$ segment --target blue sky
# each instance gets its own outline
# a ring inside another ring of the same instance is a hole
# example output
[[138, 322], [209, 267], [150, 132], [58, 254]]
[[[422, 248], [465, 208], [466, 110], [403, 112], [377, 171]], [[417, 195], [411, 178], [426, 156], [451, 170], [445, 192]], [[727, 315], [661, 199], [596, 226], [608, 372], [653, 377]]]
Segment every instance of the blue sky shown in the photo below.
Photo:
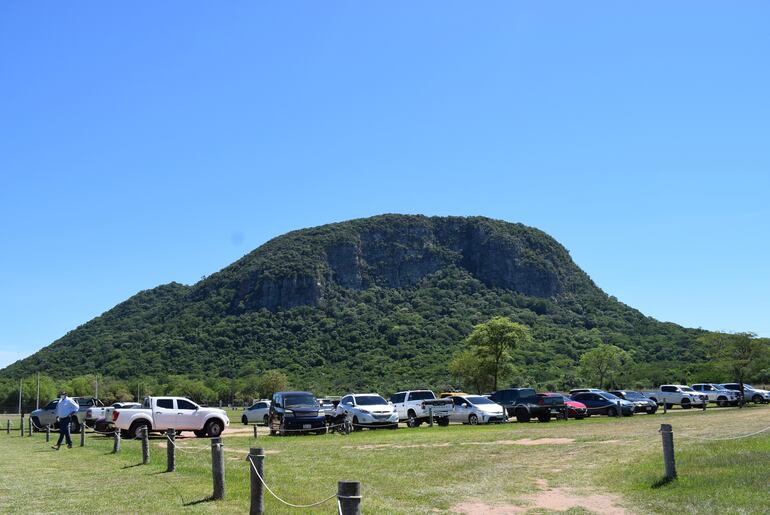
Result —
[[220, 269], [272, 237], [293, 229], [387, 212], [489, 216], [536, 226], [558, 239], [604, 291], [656, 318], [714, 330], [752, 331], [770, 337], [769, 187], [770, 4], [763, 2], [489, 2], [474, 5], [463, 2], [192, 2], [132, 3], [1, 2], [0, 13], [0, 366], [26, 356], [140, 290], [173, 281], [189, 284]]

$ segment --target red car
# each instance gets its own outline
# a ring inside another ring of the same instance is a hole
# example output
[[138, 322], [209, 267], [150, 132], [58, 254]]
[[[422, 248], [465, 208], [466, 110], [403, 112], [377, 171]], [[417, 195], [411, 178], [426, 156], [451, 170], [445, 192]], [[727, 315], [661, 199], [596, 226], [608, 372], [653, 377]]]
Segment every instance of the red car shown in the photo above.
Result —
[[548, 392], [543, 395], [554, 397], [561, 397], [567, 408], [567, 417], [579, 420], [590, 416], [588, 413], [587, 406], [581, 402], [575, 401], [564, 395], [557, 393]]

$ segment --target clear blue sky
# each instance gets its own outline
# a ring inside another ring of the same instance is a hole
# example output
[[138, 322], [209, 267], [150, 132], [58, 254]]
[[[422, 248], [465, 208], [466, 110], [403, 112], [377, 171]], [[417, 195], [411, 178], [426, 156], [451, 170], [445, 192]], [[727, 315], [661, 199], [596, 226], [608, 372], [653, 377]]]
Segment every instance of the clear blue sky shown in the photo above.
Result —
[[606, 292], [658, 319], [718, 330], [748, 330], [770, 337], [770, 208], [767, 201], [770, 188], [770, 5], [766, 2], [320, 2], [4, 2], [0, 11], [0, 366], [24, 357], [141, 290], [172, 281], [189, 284], [224, 267], [268, 239], [292, 229], [388, 212], [490, 216], [542, 228], [564, 244], [576, 260]]

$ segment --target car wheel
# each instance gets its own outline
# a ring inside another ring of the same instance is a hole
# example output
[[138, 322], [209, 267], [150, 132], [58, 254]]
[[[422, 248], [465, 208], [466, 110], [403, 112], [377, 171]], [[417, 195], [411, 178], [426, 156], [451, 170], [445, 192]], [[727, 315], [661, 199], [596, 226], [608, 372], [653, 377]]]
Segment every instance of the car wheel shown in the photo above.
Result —
[[265, 415], [263, 418], [263, 422], [265, 426], [268, 426], [269, 424], [269, 419], [268, 415]]
[[445, 427], [449, 425], [449, 418], [447, 417], [442, 417], [437, 419], [437, 424], [442, 427]]
[[224, 425], [221, 421], [217, 419], [213, 419], [208, 422], [205, 429], [207, 435], [214, 438], [219, 437], [224, 429]]
[[763, 402], [763, 399], [761, 395], [757, 394], [756, 393], [753, 397], [752, 395], [752, 402], [756, 404], [759, 404]]
[[393, 424], [388, 426], [388, 429], [395, 430], [399, 428], [398, 422]]
[[581, 415], [576, 415], [573, 417], [577, 420], [581, 420], [585, 418], [585, 416]]
[[70, 424], [70, 432], [73, 433], [79, 433], [80, 431], [80, 424], [76, 418], [73, 418], [73, 419]]
[[193, 431], [195, 435], [195, 436], [199, 438], [203, 438], [206, 437], [206, 431], [204, 430], [195, 430]]
[[546, 422], [550, 422], [551, 420], [550, 414], [546, 414], [544, 415], [538, 415], [538, 421], [541, 422], [545, 423]]
[[241, 419], [243, 425], [248, 425], [248, 419], [245, 414], [244, 414]]
[[525, 409], [520, 409], [516, 411], [515, 415], [517, 422], [530, 422], [531, 418], [530, 413]]
[[414, 411], [411, 410], [408, 412], [407, 425], [410, 428], [414, 428], [419, 427], [421, 423], [416, 417], [416, 415]]
[[323, 435], [327, 433], [327, 429], [325, 428], [323, 428], [317, 431], [316, 432], [317, 435]]
[[354, 416], [352, 422], [354, 431], [361, 431], [363, 428], [360, 424], [356, 416]]
[[129, 431], [129, 437], [133, 439], [141, 439], [143, 434], [144, 428], [146, 428], [149, 434], [149, 423], [142, 421], [138, 421], [140, 422], [135, 422], [130, 426]]
[[673, 408], [673, 404], [671, 403], [665, 403], [664, 405], [666, 410], [669, 410]]
[[607, 416], [614, 417], [618, 416], [618, 412], [616, 407], [612, 406], [607, 409]]
[[692, 405], [689, 401], [683, 400], [682, 399], [681, 405], [682, 409], [691, 409]]
[[468, 424], [473, 425], [478, 425], [479, 422], [478, 417], [478, 416], [474, 414], [470, 414], [468, 420]]

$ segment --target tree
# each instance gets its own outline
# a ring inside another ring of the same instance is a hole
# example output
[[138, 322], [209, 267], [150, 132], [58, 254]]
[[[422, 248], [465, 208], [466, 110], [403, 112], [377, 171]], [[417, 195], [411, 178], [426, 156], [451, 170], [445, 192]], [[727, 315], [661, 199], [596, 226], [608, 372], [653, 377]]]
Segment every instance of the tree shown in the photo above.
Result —
[[467, 349], [460, 352], [454, 356], [449, 365], [449, 373], [456, 378], [461, 388], [471, 390], [465, 385], [469, 385], [479, 394], [490, 389], [493, 383], [493, 372], [489, 364], [481, 359], [475, 350]]
[[473, 330], [466, 340], [467, 344], [473, 348], [479, 360], [491, 369], [492, 380], [492, 389], [497, 391], [498, 379], [502, 372], [511, 366], [512, 358], [511, 352], [516, 348], [531, 341], [530, 331], [528, 327], [512, 321], [505, 317], [495, 317], [487, 322], [474, 326]]
[[258, 389], [262, 398], [269, 399], [275, 392], [285, 390], [288, 388], [288, 378], [285, 373], [279, 370], [269, 370], [262, 375], [258, 383]]
[[705, 346], [707, 354], [715, 364], [724, 370], [734, 380], [739, 384], [741, 400], [741, 406], [745, 403], [743, 387], [746, 380], [751, 374], [758, 374], [770, 359], [770, 339], [764, 338], [758, 338], [752, 333], [710, 333], [702, 336], [700, 340]]
[[579, 369], [582, 377], [601, 389], [612, 383], [617, 383], [618, 378], [629, 365], [632, 362], [630, 354], [616, 346], [608, 344], [601, 344], [594, 348], [586, 352], [581, 355]]

